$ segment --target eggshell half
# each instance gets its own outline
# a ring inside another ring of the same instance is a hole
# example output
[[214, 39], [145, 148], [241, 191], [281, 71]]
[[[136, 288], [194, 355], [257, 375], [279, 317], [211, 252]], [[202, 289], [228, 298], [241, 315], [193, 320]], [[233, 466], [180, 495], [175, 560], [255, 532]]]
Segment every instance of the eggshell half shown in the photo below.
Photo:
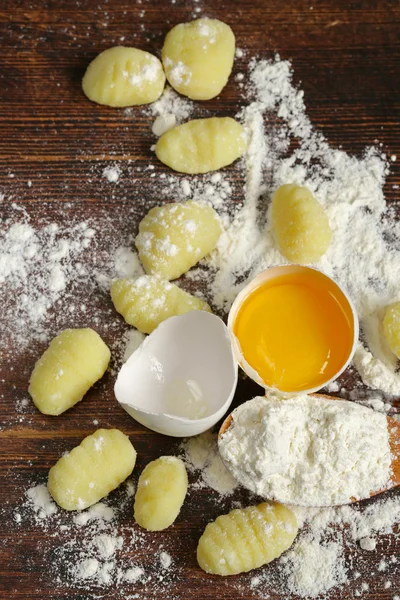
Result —
[[[118, 375], [114, 390], [116, 398], [121, 405], [133, 418], [153, 431], [175, 437], [185, 437], [200, 434], [215, 425], [228, 409], [232, 401], [237, 384], [238, 368], [235, 360], [227, 327], [219, 317], [203, 311], [193, 311], [181, 316], [171, 317], [158, 326], [145, 340], [122, 367]], [[191, 419], [168, 413], [167, 393], [174, 381], [193, 380], [199, 384], [207, 404], [207, 415], [201, 418]]]

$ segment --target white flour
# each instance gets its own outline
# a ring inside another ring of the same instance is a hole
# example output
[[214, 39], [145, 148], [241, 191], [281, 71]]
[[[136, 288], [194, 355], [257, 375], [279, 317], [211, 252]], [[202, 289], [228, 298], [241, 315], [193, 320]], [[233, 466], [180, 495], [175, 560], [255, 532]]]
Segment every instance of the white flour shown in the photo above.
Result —
[[[275, 247], [268, 215], [270, 197], [275, 189], [283, 183], [296, 183], [308, 186], [326, 210], [334, 233], [331, 245], [327, 252], [315, 266], [335, 279], [348, 291], [356, 306], [360, 318], [362, 331], [375, 356], [371, 361], [361, 345], [354, 362], [366, 384], [389, 394], [400, 394], [400, 378], [395, 372], [396, 363], [392, 354], [376, 343], [377, 313], [387, 304], [399, 299], [400, 248], [397, 242], [400, 232], [400, 224], [391, 218], [391, 211], [387, 209], [383, 193], [383, 186], [389, 168], [385, 155], [373, 148], [367, 149], [361, 160], [329, 146], [322, 134], [314, 131], [305, 111], [303, 92], [293, 87], [290, 63], [277, 58], [273, 61], [252, 61], [248, 94], [251, 101], [239, 114], [248, 131], [250, 141], [245, 163], [246, 179], [244, 204], [227, 229], [211, 259], [211, 266], [217, 270], [212, 285], [213, 304], [227, 311], [237, 294], [256, 274], [271, 266], [287, 262]], [[298, 140], [298, 147], [287, 157], [287, 150], [292, 139]]]
[[15, 343], [24, 346], [29, 340], [31, 332], [35, 332], [35, 338], [46, 339], [46, 320], [48, 312], [52, 309], [66, 291], [71, 278], [78, 282], [89, 276], [87, 266], [80, 260], [92, 243], [95, 231], [84, 222], [69, 226], [62, 226], [52, 223], [36, 230], [29, 222], [26, 216], [22, 217], [7, 228], [0, 229], [0, 283], [6, 290], [0, 318], [0, 327], [3, 335], [10, 335]]
[[208, 431], [198, 436], [194, 437], [188, 439], [181, 444], [181, 450], [183, 450], [183, 457], [190, 473], [199, 473], [199, 477], [193, 486], [196, 488], [208, 487], [217, 492], [222, 496], [229, 496], [234, 492], [238, 484], [223, 464], [218, 451], [217, 436]]
[[[382, 188], [389, 170], [385, 156], [377, 149], [367, 149], [361, 159], [329, 147], [322, 135], [315, 132], [305, 112], [303, 93], [292, 85], [290, 63], [277, 60], [252, 62], [249, 85], [241, 72], [237, 80], [247, 96], [240, 115], [250, 134], [250, 147], [247, 157], [224, 171], [189, 178], [153, 167], [130, 166], [130, 160], [124, 160], [124, 182], [137, 183], [139, 197], [154, 198], [154, 203], [190, 199], [211, 202], [221, 216], [227, 229], [211, 258], [185, 276], [197, 289], [210, 294], [212, 303], [223, 315], [240, 289], [263, 268], [285, 262], [273, 243], [268, 217], [269, 198], [278, 185], [291, 181], [309, 186], [326, 210], [334, 233], [332, 245], [316, 266], [338, 280], [350, 293], [360, 315], [363, 337], [353, 362], [367, 385], [393, 395], [400, 395], [400, 379], [396, 372], [397, 362], [381, 341], [378, 318], [384, 305], [397, 299], [400, 265], [399, 226], [386, 208]], [[136, 210], [129, 187], [120, 215], [112, 214], [92, 222], [83, 218], [66, 224], [64, 213], [38, 227], [14, 204], [11, 220], [1, 223], [0, 276], [6, 304], [0, 319], [3, 329], [21, 351], [34, 340], [46, 340], [63, 326], [70, 326], [84, 316], [93, 325], [105, 328], [121, 327], [121, 319], [113, 312], [108, 299], [109, 281], [116, 276], [134, 276], [142, 274], [133, 245], [134, 225], [144, 215]], [[116, 496], [75, 515], [57, 509], [43, 485], [28, 492], [26, 503], [11, 514], [16, 528], [34, 525], [44, 529], [38, 560], [51, 567], [55, 586], [78, 588], [85, 597], [108, 597], [111, 585], [129, 586], [123, 597], [173, 598], [173, 581], [186, 574], [174, 558], [174, 547], [160, 548], [158, 536], [146, 535], [132, 524], [132, 486], [115, 491]], [[394, 582], [398, 581], [400, 561], [396, 558], [394, 525], [399, 522], [400, 496], [387, 495], [370, 503], [333, 509], [295, 509], [302, 529], [292, 548], [281, 559], [257, 572], [224, 582], [230, 594], [265, 598], [276, 593], [287, 600], [295, 595], [310, 599], [345, 585], [343, 599], [367, 593], [365, 580], [373, 570], [382, 576], [374, 579], [376, 588], [369, 591], [371, 598], [390, 588], [390, 598], [400, 600]], [[207, 433], [184, 444], [184, 455], [194, 482], [189, 500], [201, 502], [202, 494], [210, 494], [223, 510], [258, 501], [235, 489], [237, 484], [223, 465], [216, 449], [216, 436]], [[160, 99], [147, 110], [155, 117], [173, 115], [177, 124], [208, 109], [183, 98], [168, 87]], [[124, 194], [113, 170], [96, 180], [106, 199], [113, 199], [115, 191]], [[129, 353], [139, 340], [134, 330], [129, 330], [113, 349], [113, 355]], [[379, 546], [388, 548], [393, 544], [393, 556], [381, 561]], [[233, 205], [232, 198], [240, 197], [245, 175], [245, 203]], [[341, 387], [335, 383], [330, 390], [337, 393]], [[292, 140], [296, 149], [287, 155]], [[109, 154], [122, 154], [115, 146]], [[22, 411], [26, 398], [18, 401]], [[93, 314], [86, 314], [93, 303]], [[125, 114], [136, 114], [131, 108]]]
[[241, 405], [232, 413], [232, 423], [219, 441], [219, 449], [222, 457], [231, 472], [242, 485], [262, 497], [286, 503], [310, 506], [324, 506], [349, 502], [351, 498], [368, 498], [371, 491], [378, 491], [388, 487], [391, 470], [391, 457], [386, 416], [354, 403], [340, 400], [335, 402], [305, 395], [283, 400], [270, 395], [267, 400], [261, 396]]
[[[101, 502], [84, 511], [76, 513], [60, 511], [50, 496], [46, 485], [40, 484], [31, 488], [26, 491], [26, 500], [18, 510], [14, 512], [14, 521], [18, 527], [26, 527], [31, 520], [46, 533], [45, 541], [41, 547], [41, 554], [45, 557], [49, 551], [52, 557], [51, 562], [46, 566], [54, 579], [54, 585], [63, 588], [72, 586], [87, 593], [91, 590], [97, 594], [102, 590], [107, 589], [116, 584], [125, 590], [129, 584], [139, 583], [141, 592], [145, 595], [150, 584], [150, 591], [159, 594], [169, 580], [176, 580], [180, 575], [180, 568], [174, 564], [173, 554], [165, 549], [157, 540], [151, 540], [145, 531], [131, 523], [127, 526], [121, 526], [121, 516], [125, 513], [131, 515], [135, 488], [129, 480], [121, 489], [115, 506]], [[139, 565], [132, 563], [132, 555], [151, 549], [151, 561]]]
[[177, 124], [181, 123], [189, 118], [194, 108], [194, 105], [192, 101], [179, 95], [177, 92], [167, 85], [163, 93], [159, 99], [151, 105], [150, 110], [153, 115], [158, 117], [169, 118], [173, 115]]

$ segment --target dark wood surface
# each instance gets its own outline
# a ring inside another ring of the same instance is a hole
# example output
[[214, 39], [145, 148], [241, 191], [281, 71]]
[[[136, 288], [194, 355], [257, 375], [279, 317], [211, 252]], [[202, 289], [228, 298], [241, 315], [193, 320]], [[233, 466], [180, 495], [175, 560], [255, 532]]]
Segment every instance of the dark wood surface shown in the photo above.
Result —
[[[239, 45], [248, 55], [272, 56], [276, 52], [293, 62], [295, 82], [301, 83], [311, 121], [326, 135], [331, 145], [359, 155], [367, 145], [380, 141], [384, 152], [400, 155], [400, 49], [399, 44], [400, 6], [398, 0], [307, 0], [243, 0], [239, 2], [220, 0], [182, 1], [80, 0], [0, 0], [0, 192], [7, 198], [0, 207], [2, 219], [12, 219], [11, 200], [23, 206], [36, 226], [48, 220], [62, 223], [75, 217], [96, 219], [120, 233], [118, 243], [127, 243], [147, 208], [161, 201], [147, 172], [141, 173], [136, 168], [155, 161], [149, 146], [154, 142], [150, 130], [151, 118], [140, 108], [127, 115], [122, 111], [94, 105], [81, 92], [81, 78], [88, 63], [99, 51], [116, 44], [125, 35], [124, 43], [159, 54], [165, 34], [176, 23], [191, 20], [198, 5], [202, 15], [216, 17], [231, 24]], [[42, 416], [30, 405], [21, 416], [15, 406], [26, 397], [30, 370], [45, 345], [36, 343], [24, 350], [3, 345], [0, 380], [0, 599], [65, 599], [124, 598], [138, 591], [141, 598], [168, 597], [167, 592], [143, 593], [140, 587], [106, 589], [88, 592], [55, 584], [51, 567], [51, 545], [42, 529], [30, 521], [17, 528], [12, 516], [14, 509], [22, 504], [24, 490], [35, 483], [44, 483], [49, 468], [61, 454], [94, 430], [93, 418], [103, 427], [119, 427], [130, 436], [138, 452], [137, 474], [151, 458], [176, 451], [177, 441], [153, 433], [135, 423], [116, 404], [112, 391], [114, 376], [110, 373], [91, 390], [84, 401], [57, 419]], [[168, 585], [175, 598], [242, 600], [251, 596], [247, 588], [237, 588], [237, 577], [226, 581], [206, 576], [196, 567], [195, 546], [205, 524], [223, 510], [213, 500], [214, 492], [200, 490], [192, 492], [175, 526], [163, 534], [155, 534], [132, 560], [150, 564], [154, 548], [161, 543], [171, 550], [182, 571], [180, 577]], [[111, 347], [126, 328], [112, 313], [110, 299], [89, 283], [78, 294], [80, 300], [90, 290], [91, 315], [71, 318], [66, 306], [60, 307], [62, 327], [90, 325], [90, 316], [97, 315], [100, 332]], [[393, 587], [385, 591], [376, 567], [379, 556], [399, 554], [399, 540], [392, 536], [379, 543], [378, 552], [363, 557], [363, 580], [369, 581], [370, 589], [362, 598], [389, 600], [400, 587], [400, 579], [388, 575]], [[198, 114], [234, 114], [240, 104], [237, 86], [233, 76], [220, 97], [199, 108]], [[132, 175], [124, 178], [123, 185], [110, 186], [101, 179], [101, 172], [111, 159], [125, 162]], [[385, 189], [387, 200], [398, 206], [400, 174], [399, 161], [393, 165]], [[241, 378], [235, 403], [256, 396], [257, 386]], [[354, 583], [345, 592], [331, 594], [331, 598], [354, 598]], [[121, 516], [123, 526], [133, 527], [130, 507]], [[348, 390], [356, 381], [352, 371], [342, 376]], [[246, 59], [236, 62], [234, 72], [245, 69]], [[233, 499], [246, 501], [245, 492], [238, 492]], [[95, 250], [101, 254], [104, 249], [100, 243]], [[285, 595], [272, 597], [283, 600]]]

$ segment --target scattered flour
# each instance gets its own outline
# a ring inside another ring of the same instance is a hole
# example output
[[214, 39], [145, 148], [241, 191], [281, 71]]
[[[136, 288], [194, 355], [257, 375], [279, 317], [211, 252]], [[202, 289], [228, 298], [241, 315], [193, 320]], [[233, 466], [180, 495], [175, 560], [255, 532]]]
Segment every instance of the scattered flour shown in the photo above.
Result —
[[107, 179], [110, 183], [117, 183], [120, 177], [121, 171], [121, 169], [116, 165], [112, 166], [105, 167], [102, 173], [103, 177]]
[[161, 97], [155, 102], [151, 104], [150, 111], [155, 116], [169, 119], [173, 114], [176, 124], [179, 124], [188, 119], [191, 115], [194, 109], [194, 103], [188, 99], [181, 96], [169, 86], [166, 87]]
[[[384, 199], [383, 188], [388, 171], [388, 161], [380, 151], [369, 147], [360, 159], [330, 147], [322, 134], [314, 130], [306, 114], [302, 91], [293, 86], [290, 62], [282, 61], [277, 55], [275, 60], [250, 61], [250, 82], [247, 93], [250, 102], [238, 115], [247, 129], [249, 140], [248, 152], [244, 160], [246, 176], [244, 205], [234, 215], [209, 263], [216, 272], [211, 286], [214, 305], [223, 310], [228, 310], [237, 293], [259, 272], [273, 265], [285, 264], [287, 262], [275, 247], [269, 217], [269, 200], [274, 190], [281, 184], [290, 182], [308, 186], [327, 212], [334, 233], [332, 242], [327, 252], [315, 266], [338, 281], [353, 299], [360, 318], [361, 328], [368, 345], [373, 345], [370, 323], [384, 306], [399, 299], [398, 274], [400, 270], [400, 249], [397, 242], [400, 232], [400, 224], [393, 219]], [[396, 361], [375, 344], [372, 357], [361, 344], [354, 362], [366, 384], [389, 394], [400, 395], [400, 378], [395, 371]], [[290, 143], [294, 139], [298, 140], [296, 149], [287, 156]]]
[[[181, 573], [180, 567], [174, 564], [173, 556], [154, 539], [150, 539], [142, 529], [134, 525], [132, 514], [133, 495], [135, 490], [134, 484], [128, 480], [119, 492], [119, 497], [113, 500], [113, 505], [101, 502], [79, 513], [60, 511], [50, 496], [46, 484], [36, 485], [25, 492], [26, 499], [13, 516], [17, 527], [25, 527], [32, 521], [46, 533], [40, 549], [45, 561], [48, 552], [52, 559], [46, 566], [54, 579], [55, 588], [73, 587], [86, 593], [92, 590], [96, 592], [95, 598], [104, 598], [97, 594], [117, 584], [125, 590], [131, 584], [140, 584], [139, 590], [142, 597], [147, 597], [148, 590], [151, 598], [160, 597], [166, 584], [179, 578]], [[142, 564], [132, 564], [132, 557], [139, 553], [146, 561]], [[124, 513], [129, 521], [125, 526], [121, 521]]]
[[196, 488], [208, 487], [219, 493], [222, 496], [227, 496], [233, 494], [238, 484], [223, 464], [218, 451], [217, 439], [217, 435], [207, 431], [205, 433], [187, 440], [182, 443], [181, 448], [183, 452], [183, 457], [190, 472], [195, 473], [199, 472], [199, 477], [194, 486]]
[[92, 243], [96, 231], [85, 222], [67, 226], [61, 226], [54, 223], [37, 228], [30, 224], [28, 216], [24, 215], [8, 226], [3, 224], [0, 230], [0, 281], [6, 292], [0, 318], [0, 327], [3, 335], [10, 335], [14, 343], [23, 347], [27, 345], [32, 335], [37, 339], [47, 339], [47, 314], [55, 306], [66, 291], [71, 279], [80, 282], [89, 276], [88, 266], [80, 260]]

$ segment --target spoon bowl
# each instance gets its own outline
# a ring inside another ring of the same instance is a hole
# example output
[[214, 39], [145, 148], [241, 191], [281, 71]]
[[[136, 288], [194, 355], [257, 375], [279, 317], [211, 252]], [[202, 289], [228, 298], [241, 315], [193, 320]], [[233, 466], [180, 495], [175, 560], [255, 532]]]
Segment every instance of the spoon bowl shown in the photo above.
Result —
[[[345, 503], [347, 504], [362, 500], [383, 493], [400, 485], [400, 422], [393, 418], [386, 417], [389, 437], [389, 444], [392, 458], [391, 465], [391, 473], [390, 484], [382, 489], [371, 490], [368, 496], [361, 498], [357, 498], [350, 496], [349, 501]], [[229, 429], [233, 422], [233, 418], [232, 413], [226, 417], [221, 426], [218, 435], [218, 442], [222, 437]], [[252, 489], [237, 478], [236, 474], [232, 470], [229, 464], [221, 454], [221, 458], [226, 467], [239, 483], [254, 493], [254, 489]], [[333, 401], [342, 401], [342, 399], [322, 394], [308, 394], [312, 397]], [[264, 498], [265, 499], [288, 504], [287, 500], [272, 495]], [[290, 502], [300, 506], [327, 506], [319, 504], [307, 504], [303, 502]], [[337, 503], [332, 505], [339, 505], [344, 503]]]

